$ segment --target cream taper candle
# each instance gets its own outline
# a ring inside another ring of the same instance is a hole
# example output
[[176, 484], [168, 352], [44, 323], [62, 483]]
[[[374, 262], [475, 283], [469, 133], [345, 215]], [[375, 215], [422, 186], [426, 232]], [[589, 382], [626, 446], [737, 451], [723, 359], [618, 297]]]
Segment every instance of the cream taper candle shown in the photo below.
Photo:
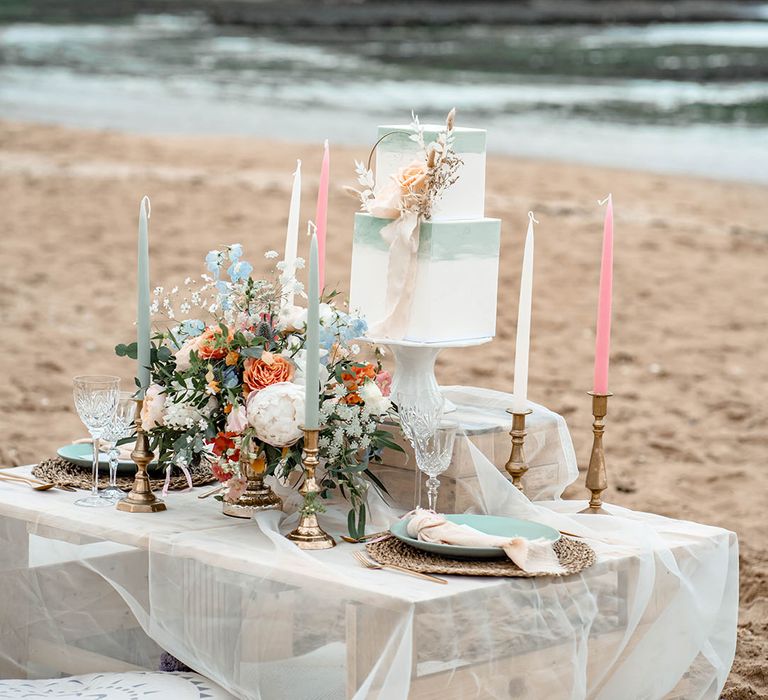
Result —
[[522, 412], [527, 410], [527, 398], [530, 338], [534, 252], [534, 235], [533, 222], [537, 223], [532, 212], [528, 212], [529, 222], [525, 241], [521, 279], [518, 314], [515, 353], [514, 380], [514, 399], [512, 409], [516, 412]]

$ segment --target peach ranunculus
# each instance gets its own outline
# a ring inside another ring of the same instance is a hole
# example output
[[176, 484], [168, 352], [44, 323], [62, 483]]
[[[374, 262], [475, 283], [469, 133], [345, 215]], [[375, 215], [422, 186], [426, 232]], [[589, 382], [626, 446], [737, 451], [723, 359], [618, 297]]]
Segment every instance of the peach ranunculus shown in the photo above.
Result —
[[400, 188], [401, 195], [404, 197], [415, 194], [420, 195], [425, 192], [427, 185], [427, 176], [428, 170], [426, 162], [417, 160], [399, 170], [396, 177], [396, 180]]
[[163, 387], [157, 384], [151, 384], [146, 390], [141, 412], [142, 427], [145, 431], [149, 431], [158, 426], [163, 426], [163, 414], [166, 398]]
[[289, 382], [293, 379], [295, 368], [293, 363], [286, 358], [269, 352], [264, 352], [260, 358], [246, 358], [244, 365], [243, 380], [251, 390], [258, 391], [276, 383]]
[[223, 334], [220, 328], [208, 326], [197, 339], [197, 348], [198, 356], [202, 359], [220, 359], [225, 357], [230, 350], [222, 344]]

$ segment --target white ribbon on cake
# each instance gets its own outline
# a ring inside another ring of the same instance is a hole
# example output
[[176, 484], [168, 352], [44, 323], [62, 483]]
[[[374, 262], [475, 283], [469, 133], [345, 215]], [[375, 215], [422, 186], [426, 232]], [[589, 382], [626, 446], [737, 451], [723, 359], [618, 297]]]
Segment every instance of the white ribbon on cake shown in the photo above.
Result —
[[385, 317], [371, 326], [370, 332], [375, 337], [400, 338], [404, 336], [409, 319], [411, 299], [415, 290], [418, 264], [420, 217], [416, 212], [403, 212], [400, 217], [385, 226], [380, 233], [385, 242], [389, 243], [389, 253], [385, 302]]

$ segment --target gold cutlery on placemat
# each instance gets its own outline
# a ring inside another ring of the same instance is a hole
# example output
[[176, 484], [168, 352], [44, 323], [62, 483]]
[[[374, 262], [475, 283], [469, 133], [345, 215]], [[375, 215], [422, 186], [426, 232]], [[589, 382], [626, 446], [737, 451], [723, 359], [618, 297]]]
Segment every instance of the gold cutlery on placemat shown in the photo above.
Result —
[[441, 584], [447, 584], [447, 580], [428, 574], [418, 572], [402, 567], [395, 565], [381, 565], [371, 559], [361, 551], [356, 551], [352, 554], [358, 562], [365, 568], [377, 570], [390, 570], [409, 575], [418, 578]]
[[25, 484], [36, 490], [41, 491], [57, 488], [63, 490], [74, 491], [74, 488], [68, 486], [45, 482], [15, 474], [5, 474], [0, 471], [0, 480], [10, 481], [9, 482]]

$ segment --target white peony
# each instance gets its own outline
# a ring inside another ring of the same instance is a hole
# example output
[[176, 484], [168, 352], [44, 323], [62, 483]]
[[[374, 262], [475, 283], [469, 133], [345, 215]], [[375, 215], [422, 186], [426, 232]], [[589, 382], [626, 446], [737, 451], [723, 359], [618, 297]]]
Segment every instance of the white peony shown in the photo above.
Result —
[[157, 384], [151, 384], [146, 390], [141, 412], [142, 427], [146, 432], [158, 426], [163, 426], [163, 414], [166, 398], [163, 387]]
[[[306, 380], [306, 357], [307, 351], [304, 349], [298, 351], [292, 355], [289, 351], [281, 354], [294, 363], [295, 370], [292, 382], [300, 386], [305, 386]], [[325, 365], [319, 364], [319, 380], [322, 387], [327, 385], [329, 377], [329, 373]], [[328, 354], [324, 351], [321, 351], [321, 354]]]
[[303, 434], [299, 426], [303, 423], [305, 407], [305, 397], [303, 388], [291, 382], [281, 382], [269, 386], [257, 392], [252, 392], [248, 397], [246, 409], [248, 421], [255, 431], [257, 437], [264, 442], [275, 447], [282, 447], [295, 443]]
[[390, 399], [382, 394], [381, 390], [377, 384], [373, 381], [367, 381], [358, 389], [357, 393], [363, 401], [365, 406], [372, 415], [380, 415], [386, 413], [390, 407]]

